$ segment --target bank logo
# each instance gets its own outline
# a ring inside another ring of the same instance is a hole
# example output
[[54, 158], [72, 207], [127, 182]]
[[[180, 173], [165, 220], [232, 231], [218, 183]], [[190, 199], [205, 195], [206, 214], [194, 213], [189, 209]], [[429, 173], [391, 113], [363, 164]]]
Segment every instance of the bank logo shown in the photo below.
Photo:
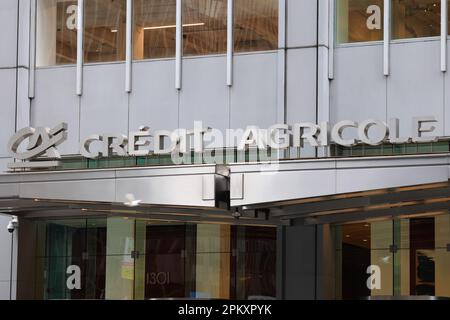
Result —
[[[16, 159], [24, 162], [17, 162], [8, 164], [8, 169], [46, 168], [55, 167], [60, 166], [60, 162], [54, 160], [62, 158], [57, 148], [60, 144], [67, 140], [67, 129], [68, 127], [66, 123], [61, 123], [52, 129], [43, 127], [31, 128], [33, 127], [27, 127], [20, 130], [10, 138], [8, 145], [8, 152]], [[35, 161], [40, 157], [45, 155], [46, 159], [51, 159], [51, 161]], [[24, 144], [25, 140], [29, 143], [25, 146]]]

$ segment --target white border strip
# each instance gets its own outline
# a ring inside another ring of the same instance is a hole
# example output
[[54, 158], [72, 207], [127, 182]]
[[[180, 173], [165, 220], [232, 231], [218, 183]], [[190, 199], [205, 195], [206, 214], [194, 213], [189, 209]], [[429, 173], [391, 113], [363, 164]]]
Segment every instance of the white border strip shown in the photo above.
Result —
[[126, 51], [125, 74], [125, 91], [129, 94], [132, 90], [132, 45], [133, 37], [132, 30], [133, 8], [133, 0], [126, 0]]
[[441, 0], [441, 71], [446, 73], [447, 69], [447, 48], [448, 26], [448, 0]]
[[30, 27], [29, 50], [29, 69], [28, 92], [28, 97], [31, 99], [35, 98], [35, 81], [36, 59], [36, 22], [37, 24], [36, 16], [37, 4], [36, 0], [30, 0]]
[[234, 38], [234, 0], [228, 0], [227, 5], [227, 86], [233, 86], [233, 70]]
[[77, 54], [76, 77], [76, 95], [81, 96], [83, 92], [83, 77], [84, 43], [83, 39], [84, 35], [84, 0], [78, 0], [78, 7], [77, 30]]
[[383, 40], [383, 72], [385, 76], [389, 76], [390, 74], [390, 50], [391, 30], [391, 23], [390, 25], [391, 19], [390, 20], [391, 10], [391, 1], [389, 0], [384, 0], [384, 30], [383, 35], [384, 33]]
[[279, 49], [285, 49], [286, 47], [286, 31], [287, 15], [286, 10], [287, 6], [286, 1], [288, 0], [279, 0], [279, 12], [278, 27], [279, 29], [278, 34], [279, 32], [278, 39], [279, 37], [278, 42]]
[[333, 80], [334, 78], [334, 69], [335, 37], [335, 0], [329, 0], [329, 21], [328, 40], [329, 38], [328, 45], [328, 76], [329, 80]]
[[183, 32], [182, 19], [183, 21], [182, 13], [183, 9], [182, 5], [182, 0], [176, 0], [176, 47], [175, 70], [175, 88], [180, 91], [182, 87], [182, 59], [183, 41], [182, 36], [183, 38]]

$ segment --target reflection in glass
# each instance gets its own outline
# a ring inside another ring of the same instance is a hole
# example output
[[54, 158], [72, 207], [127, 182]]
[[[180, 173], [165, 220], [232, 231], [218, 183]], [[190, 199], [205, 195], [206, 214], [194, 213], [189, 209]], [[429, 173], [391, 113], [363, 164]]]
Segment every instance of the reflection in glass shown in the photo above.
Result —
[[[100, 220], [91, 220], [79, 219], [77, 220], [58, 220], [39, 223], [37, 229], [38, 247], [36, 272], [37, 276], [36, 291], [37, 298], [50, 299], [105, 299], [105, 255], [104, 246], [106, 242], [106, 232], [105, 223]], [[67, 285], [68, 276], [67, 271], [70, 266], [77, 266], [80, 271], [80, 288], [72, 291]]]
[[373, 41], [379, 41], [383, 39], [383, 4], [384, 0], [337, 0], [337, 35], [336, 33], [337, 43], [347, 43]]
[[49, 66], [65, 64], [76, 64], [77, 46], [77, 1], [37, 0], [36, 43], [36, 66]]
[[187, 56], [194, 55], [203, 55], [225, 53], [227, 46], [227, 0], [183, 0], [183, 54]]
[[[360, 299], [365, 297], [383, 295], [392, 295], [393, 285], [393, 257], [390, 251], [390, 247], [392, 243], [392, 221], [380, 221], [382, 222], [347, 224], [337, 227], [337, 260], [336, 267], [339, 280], [337, 296], [343, 299]], [[367, 281], [369, 277], [368, 270], [370, 266], [376, 266], [381, 274], [380, 283], [368, 286]]]
[[[349, 224], [335, 227], [336, 235], [336, 244], [337, 296], [346, 299], [359, 299], [368, 295], [399, 296], [427, 296], [450, 297], [450, 215], [446, 214], [413, 218], [391, 220], [369, 223], [363, 223]], [[369, 276], [365, 271], [368, 265], [374, 265], [380, 268], [381, 288], [376, 290], [370, 290], [364, 285]]]
[[440, 13], [441, 11], [440, 0], [417, 0], [413, 1], [407, 0], [392, 0], [392, 35], [393, 39], [416, 38], [438, 36], [440, 35]]
[[134, 26], [133, 46], [134, 58], [135, 60], [155, 58], [175, 57], [176, 17], [176, 0], [134, 0], [133, 6], [134, 10], [134, 18], [133, 22]]
[[86, 63], [93, 62], [100, 62], [121, 61], [125, 59], [126, 15], [126, 0], [90, 0], [85, 1], [84, 28], [84, 58]]
[[235, 0], [234, 5], [234, 47], [236, 52], [243, 52], [269, 50], [273, 50], [278, 48], [278, 0]]
[[[269, 228], [207, 224], [163, 223], [120, 217], [109, 217], [94, 219], [59, 220], [40, 221], [36, 223], [37, 229], [35, 297], [41, 299], [127, 299], [184, 298], [229, 299], [276, 298], [276, 228]], [[80, 288], [69, 288], [67, 280], [71, 275], [66, 272], [71, 265], [80, 269]]]
[[261, 299], [276, 299], [276, 229], [270, 228], [239, 226], [235, 228], [236, 238], [236, 246], [234, 249], [237, 255], [236, 259], [234, 263], [236, 281], [235, 288], [235, 294], [234, 298], [246, 300]]

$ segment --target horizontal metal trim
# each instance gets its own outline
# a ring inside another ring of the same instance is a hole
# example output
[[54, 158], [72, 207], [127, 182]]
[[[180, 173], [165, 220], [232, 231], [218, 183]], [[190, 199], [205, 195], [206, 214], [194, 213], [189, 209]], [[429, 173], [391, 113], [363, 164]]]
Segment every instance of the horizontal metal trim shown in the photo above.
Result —
[[270, 165], [270, 162], [252, 163], [238, 163], [229, 165], [231, 174], [240, 173], [265, 172], [297, 171], [318, 170], [352, 169], [369, 168], [378, 168], [422, 166], [441, 166], [449, 165], [450, 158], [450, 154], [429, 154], [427, 155], [408, 155], [394, 156], [372, 157], [350, 158], [338, 158], [294, 160], [284, 160], [276, 163], [276, 169], [272, 170], [263, 170], [265, 166]]

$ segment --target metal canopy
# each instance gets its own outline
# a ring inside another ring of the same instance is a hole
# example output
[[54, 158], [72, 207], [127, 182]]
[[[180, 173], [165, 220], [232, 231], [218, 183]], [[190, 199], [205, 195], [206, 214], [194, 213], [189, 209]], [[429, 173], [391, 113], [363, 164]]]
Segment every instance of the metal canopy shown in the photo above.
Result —
[[[263, 225], [267, 226], [288, 225], [294, 220], [308, 224], [343, 223], [353, 221], [427, 215], [447, 212], [450, 204], [449, 163], [450, 155], [446, 154], [435, 155], [283, 161], [273, 166], [262, 163], [234, 164], [228, 166], [204, 165], [71, 171], [9, 174], [0, 176], [0, 212], [32, 218], [95, 216], [112, 215], [139, 217], [159, 221], [179, 221]], [[127, 194], [131, 194], [142, 203], [137, 207], [130, 208], [124, 205]]]

